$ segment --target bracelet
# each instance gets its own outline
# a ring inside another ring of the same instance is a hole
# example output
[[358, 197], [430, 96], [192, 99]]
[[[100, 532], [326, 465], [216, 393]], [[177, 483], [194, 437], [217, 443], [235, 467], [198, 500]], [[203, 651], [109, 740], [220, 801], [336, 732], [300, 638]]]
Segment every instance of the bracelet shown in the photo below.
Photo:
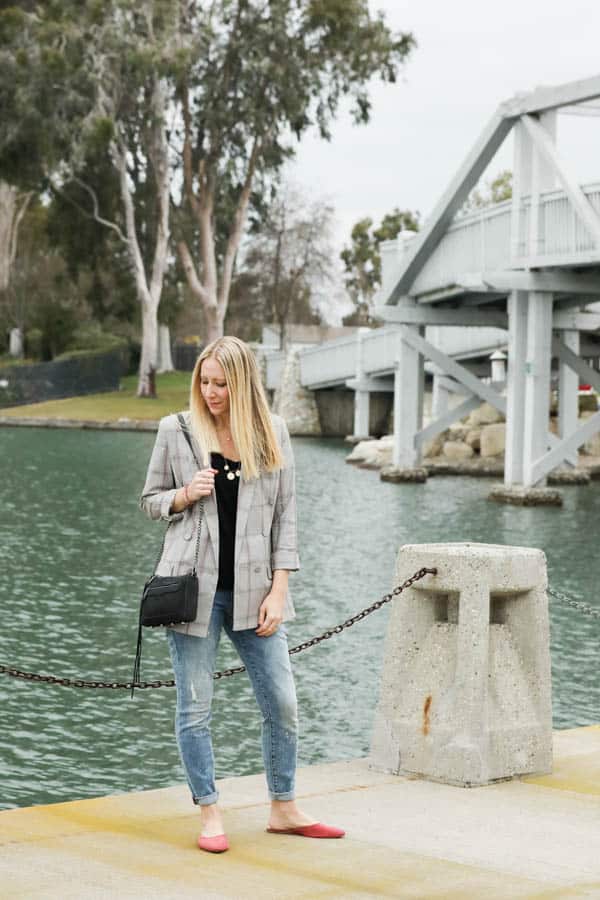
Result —
[[190, 505], [192, 501], [190, 499], [188, 493], [188, 486], [184, 484], [183, 488], [184, 492], [184, 497], [187, 504], [188, 505]]

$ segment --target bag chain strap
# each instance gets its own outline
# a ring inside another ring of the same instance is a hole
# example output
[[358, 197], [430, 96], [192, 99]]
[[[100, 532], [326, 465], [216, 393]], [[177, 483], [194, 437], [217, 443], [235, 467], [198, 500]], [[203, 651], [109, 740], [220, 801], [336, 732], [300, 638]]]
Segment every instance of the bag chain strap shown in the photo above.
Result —
[[[203, 517], [204, 507], [204, 497], [199, 502], [198, 526], [193, 570], [192, 574], [196, 575], [199, 553], [201, 525]], [[201, 468], [196, 456], [187, 427], [182, 415], [178, 414], [177, 416], [181, 426], [181, 429], [187, 441], [197, 466], [199, 470]], [[167, 533], [172, 522], [169, 522], [164, 533], [160, 549], [154, 568], [153, 578], [156, 573], [164, 548]]]

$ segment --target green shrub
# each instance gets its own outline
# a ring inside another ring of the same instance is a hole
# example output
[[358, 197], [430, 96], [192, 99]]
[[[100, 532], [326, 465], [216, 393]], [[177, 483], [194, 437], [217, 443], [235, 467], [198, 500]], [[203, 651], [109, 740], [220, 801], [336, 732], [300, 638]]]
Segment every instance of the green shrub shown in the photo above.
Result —
[[107, 347], [100, 348], [80, 349], [75, 349], [66, 351], [55, 357], [53, 361], [57, 361], [69, 359], [98, 356], [111, 351], [112, 350], [124, 350], [127, 346], [127, 342], [123, 340], [120, 340]]
[[104, 351], [112, 349], [116, 347], [122, 346], [126, 343], [125, 339], [111, 333], [103, 331], [99, 323], [95, 322], [90, 322], [79, 326], [74, 331], [64, 352], [93, 350], [98, 351]]

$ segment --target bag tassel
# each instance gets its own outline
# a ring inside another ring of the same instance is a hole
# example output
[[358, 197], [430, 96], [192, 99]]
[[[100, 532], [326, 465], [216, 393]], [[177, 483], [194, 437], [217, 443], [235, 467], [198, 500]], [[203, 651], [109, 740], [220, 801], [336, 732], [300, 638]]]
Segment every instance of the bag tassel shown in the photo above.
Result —
[[131, 698], [133, 698], [134, 693], [134, 689], [140, 678], [141, 668], [142, 642], [142, 632], [141, 615], [140, 617], [138, 628], [138, 633], [136, 653], [132, 677]]

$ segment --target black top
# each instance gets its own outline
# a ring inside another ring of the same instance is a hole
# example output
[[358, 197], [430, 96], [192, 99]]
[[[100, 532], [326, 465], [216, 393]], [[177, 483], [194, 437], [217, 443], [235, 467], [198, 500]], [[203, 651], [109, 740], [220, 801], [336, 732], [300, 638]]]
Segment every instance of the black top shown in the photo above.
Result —
[[[240, 470], [241, 462], [230, 460], [215, 451], [211, 455], [211, 467], [219, 470], [215, 477], [215, 491], [219, 523], [219, 573], [217, 585], [217, 589], [228, 590], [233, 590], [234, 584], [235, 537], [239, 477], [235, 473]], [[231, 479], [227, 477], [231, 472], [235, 476]]]

